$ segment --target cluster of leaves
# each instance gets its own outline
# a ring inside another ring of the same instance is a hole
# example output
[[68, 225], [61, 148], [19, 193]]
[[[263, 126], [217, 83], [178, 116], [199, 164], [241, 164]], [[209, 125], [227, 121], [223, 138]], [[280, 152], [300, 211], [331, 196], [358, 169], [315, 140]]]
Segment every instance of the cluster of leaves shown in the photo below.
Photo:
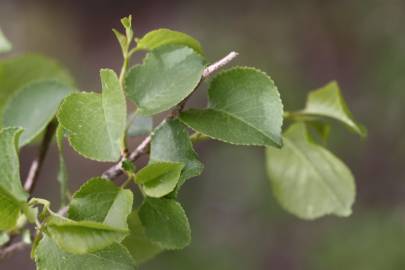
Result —
[[[27, 55], [0, 61], [0, 219], [1, 241], [6, 244], [8, 235], [24, 231], [26, 223], [35, 223], [36, 235], [32, 244], [32, 254], [39, 269], [131, 269], [165, 250], [182, 249], [191, 242], [191, 230], [186, 214], [177, 198], [181, 186], [189, 179], [202, 173], [203, 166], [193, 148], [193, 142], [209, 138], [237, 145], [265, 146], [267, 170], [274, 194], [282, 206], [288, 211], [304, 219], [313, 219], [328, 214], [346, 216], [350, 214], [355, 195], [354, 178], [346, 165], [317, 141], [327, 139], [330, 128], [328, 120], [333, 119], [340, 121], [353, 131], [364, 137], [365, 131], [352, 117], [340, 93], [338, 85], [334, 82], [310, 93], [305, 108], [296, 112], [284, 112], [279, 92], [273, 80], [262, 71], [249, 67], [235, 67], [221, 72], [212, 79], [208, 88], [208, 108], [183, 110], [181, 104], [202, 82], [207, 64], [200, 43], [186, 34], [166, 29], [151, 31], [141, 38], [134, 38], [130, 17], [122, 19], [125, 33], [113, 30], [120, 44], [124, 61], [120, 75], [108, 68], [100, 71], [102, 93], [77, 91], [70, 75], [54, 61], [37, 55]], [[56, 122], [59, 126], [55, 132], [60, 155], [61, 208], [67, 203], [67, 213], [51, 211], [50, 202], [44, 199], [30, 197], [21, 184], [18, 153], [21, 147], [40, 139], [45, 129]], [[77, 153], [89, 159], [107, 162], [119, 162], [128, 179], [121, 186], [101, 176], [87, 180], [73, 196], [68, 196], [66, 167], [63, 156], [63, 141], [65, 137]], [[138, 170], [127, 156], [127, 136], [145, 136], [150, 137], [149, 164]], [[171, 109], [177, 111], [153, 129], [152, 116]], [[143, 63], [128, 69], [131, 56], [140, 51], [147, 51]], [[127, 187], [132, 183], [138, 187], [144, 199], [139, 206], [134, 203], [132, 190]], [[0, 52], [10, 49], [10, 44], [0, 32]], [[136, 105], [137, 110], [128, 114], [126, 97]], [[282, 134], [283, 118], [289, 119], [289, 128]]]

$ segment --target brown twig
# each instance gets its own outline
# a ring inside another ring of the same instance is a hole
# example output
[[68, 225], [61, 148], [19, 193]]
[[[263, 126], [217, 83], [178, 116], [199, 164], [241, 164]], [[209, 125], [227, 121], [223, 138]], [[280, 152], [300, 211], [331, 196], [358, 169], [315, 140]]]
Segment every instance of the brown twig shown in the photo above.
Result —
[[21, 241], [13, 243], [0, 249], [0, 260], [1, 260], [11, 255], [12, 253], [23, 250], [24, 249], [29, 246], [28, 244], [21, 240]]
[[[232, 51], [227, 55], [218, 61], [210, 65], [204, 69], [201, 80], [200, 81], [190, 95], [188, 96], [173, 109], [169, 117], [174, 117], [178, 116], [181, 111], [183, 110], [186, 103], [190, 97], [201, 84], [204, 79], [205, 79], [221, 68], [229, 63], [233, 60], [238, 56], [237, 52]], [[132, 161], [136, 160], [144, 154], [147, 154], [149, 150], [149, 146], [151, 141], [151, 134], [145, 138], [133, 152], [131, 152], [128, 159]], [[102, 176], [109, 179], [113, 179], [119, 176], [123, 173], [122, 168], [122, 159], [121, 161], [104, 172]]]
[[47, 153], [57, 126], [56, 122], [51, 121], [47, 127], [39, 149], [38, 155], [37, 157], [32, 163], [29, 170], [28, 175], [24, 184], [24, 188], [28, 193], [32, 193], [36, 185], [45, 157]]

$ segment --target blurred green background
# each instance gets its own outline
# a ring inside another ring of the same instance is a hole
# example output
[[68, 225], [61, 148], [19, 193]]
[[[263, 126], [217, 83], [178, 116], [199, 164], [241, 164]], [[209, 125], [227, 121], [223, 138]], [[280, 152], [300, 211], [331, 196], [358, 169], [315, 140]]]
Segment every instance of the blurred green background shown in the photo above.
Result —
[[[307, 92], [334, 79], [339, 81], [344, 95], [356, 118], [368, 127], [369, 137], [363, 141], [343, 128], [333, 129], [330, 148], [349, 164], [357, 180], [357, 198], [352, 216], [345, 219], [326, 217], [313, 222], [302, 221], [283, 211], [273, 199], [265, 172], [263, 149], [233, 146], [211, 141], [200, 144], [196, 147], [206, 167], [203, 175], [190, 181], [182, 190], [181, 199], [189, 215], [193, 233], [193, 244], [185, 250], [165, 253], [142, 267], [146, 270], [164, 269], [223, 270], [230, 269], [335, 270], [405, 269], [405, 142], [402, 138], [405, 126], [405, 0], [346, 0], [334, 1], [316, 0], [298, 1], [288, 0], [180, 1], [91, 0], [85, 1], [0, 0], [0, 26], [15, 46], [10, 56], [26, 52], [39, 52], [57, 59], [68, 67], [82, 90], [99, 90], [98, 70], [103, 67], [119, 68], [121, 61], [119, 49], [110, 29], [119, 27], [119, 18], [133, 13], [136, 34], [140, 36], [151, 29], [165, 27], [187, 32], [201, 41], [210, 60], [214, 61], [234, 49], [240, 53], [237, 64], [255, 66], [269, 73], [278, 85], [286, 110], [301, 109]], [[67, 148], [72, 191], [87, 179], [100, 173], [109, 164], [99, 164], [82, 158]], [[57, 161], [55, 146], [47, 159], [36, 194], [57, 201], [58, 188], [56, 180]], [[0, 269], [35, 269], [27, 251], [0, 263]], [[30, 163], [36, 151], [35, 147], [25, 147], [22, 152], [22, 175], [26, 175]], [[201, 91], [192, 99], [192, 104], [205, 104], [205, 92]]]

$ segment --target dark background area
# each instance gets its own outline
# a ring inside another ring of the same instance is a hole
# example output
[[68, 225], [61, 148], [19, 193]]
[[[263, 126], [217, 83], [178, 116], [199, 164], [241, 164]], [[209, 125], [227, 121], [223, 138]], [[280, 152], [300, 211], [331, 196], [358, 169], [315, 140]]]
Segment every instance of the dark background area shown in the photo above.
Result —
[[[228, 145], [213, 141], [204, 142], [196, 147], [206, 167], [203, 175], [189, 181], [182, 191], [180, 199], [186, 208], [193, 230], [193, 244], [185, 250], [165, 253], [141, 268], [146, 270], [165, 269], [191, 269], [232, 270], [245, 269], [320, 270], [405, 269], [404, 243], [405, 239], [405, 142], [402, 138], [405, 128], [405, 0], [352, 0], [330, 1], [315, 0], [299, 1], [286, 0], [214, 1], [94, 1], [32, 1], [0, 0], [0, 25], [15, 47], [10, 56], [26, 52], [38, 52], [56, 58], [68, 68], [76, 79], [79, 90], [96, 90], [100, 88], [98, 70], [104, 67], [118, 69], [121, 63], [120, 51], [110, 29], [120, 27], [119, 18], [133, 14], [136, 35], [140, 36], [152, 29], [166, 27], [188, 33], [202, 42], [209, 60], [215, 61], [233, 49], [241, 53], [235, 64], [254, 66], [266, 71], [278, 85], [286, 110], [302, 109], [307, 92], [335, 79], [340, 83], [343, 93], [356, 118], [367, 126], [370, 135], [364, 141], [341, 127], [333, 130], [329, 147], [349, 165], [356, 177], [357, 197], [352, 216], [344, 219], [328, 217], [312, 222], [299, 220], [281, 209], [273, 198], [265, 172], [263, 149]], [[99, 164], [84, 159], [67, 147], [67, 155], [72, 191], [76, 190], [86, 179], [100, 174], [109, 164]], [[56, 181], [57, 165], [57, 154], [54, 146], [48, 157], [35, 195], [49, 198], [57, 205], [58, 186]], [[0, 269], [35, 269], [27, 251], [0, 262]], [[22, 150], [22, 177], [26, 175], [30, 163], [36, 152], [36, 146], [29, 146]], [[205, 104], [205, 94], [204, 89], [192, 99], [192, 104]]]

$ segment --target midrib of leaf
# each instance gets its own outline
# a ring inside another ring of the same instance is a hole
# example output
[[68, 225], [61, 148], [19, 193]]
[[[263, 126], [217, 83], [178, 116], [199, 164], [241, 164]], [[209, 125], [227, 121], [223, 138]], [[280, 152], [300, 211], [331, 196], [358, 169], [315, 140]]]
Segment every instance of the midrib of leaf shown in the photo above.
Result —
[[[292, 141], [285, 137], [284, 136], [285, 143], [290, 146], [293, 151], [304, 160], [305, 163], [322, 179], [326, 179], [325, 178], [321, 171], [318, 170], [316, 166], [313, 166], [311, 161], [307, 154], [297, 145]], [[335, 199], [345, 210], [346, 206], [345, 204], [336, 191], [331, 187], [327, 181], [317, 181], [319, 182], [325, 187], [328, 192], [332, 194], [334, 199]]]

